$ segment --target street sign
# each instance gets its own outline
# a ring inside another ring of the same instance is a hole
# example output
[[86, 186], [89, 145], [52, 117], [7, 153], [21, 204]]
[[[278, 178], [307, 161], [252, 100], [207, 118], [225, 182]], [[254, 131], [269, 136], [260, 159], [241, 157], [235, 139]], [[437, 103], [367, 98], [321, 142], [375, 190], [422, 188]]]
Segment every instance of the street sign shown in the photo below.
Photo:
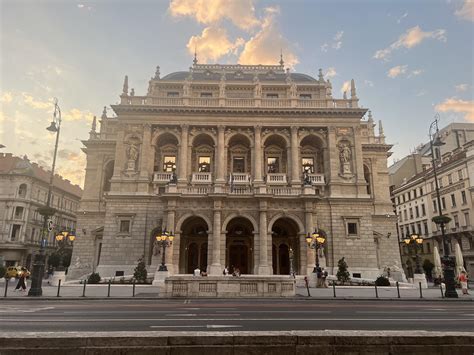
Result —
[[54, 224], [52, 219], [48, 219], [47, 224], [48, 231], [51, 232], [53, 230]]

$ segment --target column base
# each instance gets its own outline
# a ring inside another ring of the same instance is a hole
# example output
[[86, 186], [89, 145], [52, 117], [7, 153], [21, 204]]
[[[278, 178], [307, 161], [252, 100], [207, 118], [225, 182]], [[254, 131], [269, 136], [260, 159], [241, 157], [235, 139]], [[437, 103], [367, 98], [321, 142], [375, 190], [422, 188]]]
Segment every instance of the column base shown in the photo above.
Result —
[[420, 274], [414, 274], [413, 282], [415, 286], [419, 287], [419, 283], [421, 283], [421, 288], [423, 289], [427, 289], [428, 287], [428, 286], [424, 272]]
[[210, 276], [222, 276], [223, 274], [223, 270], [224, 268], [219, 264], [213, 264], [209, 266], [209, 270], [208, 271]]
[[261, 275], [272, 275], [273, 273], [270, 267], [268, 266], [259, 266], [258, 269], [258, 274]]

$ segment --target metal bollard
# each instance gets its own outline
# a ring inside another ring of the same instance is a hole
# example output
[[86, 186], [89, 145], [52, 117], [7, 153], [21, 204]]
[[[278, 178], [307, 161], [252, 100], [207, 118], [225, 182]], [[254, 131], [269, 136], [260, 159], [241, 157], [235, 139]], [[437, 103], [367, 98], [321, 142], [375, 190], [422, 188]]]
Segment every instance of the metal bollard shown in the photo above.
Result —
[[336, 298], [336, 293], [335, 282], [334, 280], [332, 284], [333, 288], [333, 297]]
[[83, 292], [82, 297], [85, 297], [86, 288], [87, 282], [86, 278], [84, 281]]
[[135, 282], [135, 278], [133, 281], [133, 286], [132, 297], [135, 297], [135, 286], [136, 288]]
[[108, 292], [107, 297], [110, 297], [111, 283], [111, 279], [109, 279], [108, 286]]
[[442, 283], [440, 283], [440, 289], [442, 298], [444, 298], [445, 297], [442, 286]]
[[9, 282], [9, 278], [5, 278], [5, 286], [4, 297], [7, 297], [8, 286]]
[[419, 288], [420, 294], [420, 298], [423, 298], [422, 291], [422, 285], [420, 281], [419, 283]]
[[377, 299], [378, 297], [378, 291], [376, 283], [375, 285], [375, 293]]
[[398, 281], [396, 282], [397, 292], [398, 298], [401, 298], [400, 295], [399, 282]]
[[60, 279], [59, 278], [58, 282], [57, 297], [60, 297], [60, 293], [61, 283], [62, 280]]
[[312, 296], [310, 294], [310, 293], [308, 281], [308, 279], [305, 275], [304, 281], [305, 279], [306, 290], [307, 288], [308, 297]]

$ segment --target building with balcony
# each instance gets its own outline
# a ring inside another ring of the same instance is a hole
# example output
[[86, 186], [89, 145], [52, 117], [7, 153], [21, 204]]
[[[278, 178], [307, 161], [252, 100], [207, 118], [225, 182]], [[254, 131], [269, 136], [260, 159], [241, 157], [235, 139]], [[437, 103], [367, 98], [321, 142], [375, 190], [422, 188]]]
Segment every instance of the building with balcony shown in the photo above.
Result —
[[[50, 171], [45, 170], [35, 163], [30, 162], [26, 156], [22, 158], [2, 153], [0, 159], [0, 265], [9, 266], [19, 265], [31, 268], [33, 255], [39, 250], [43, 227], [43, 217], [39, 214], [38, 209], [46, 205], [50, 175]], [[72, 231], [76, 229], [76, 215], [83, 190], [78, 185], [73, 185], [70, 181], [54, 175], [51, 199], [51, 206], [57, 210], [53, 218], [54, 229], [49, 234], [46, 239], [46, 253], [49, 254], [55, 247], [55, 233], [67, 230]]]
[[304, 237], [317, 228], [327, 233], [325, 248], [319, 250], [322, 265], [332, 271], [340, 258], [345, 257], [353, 277], [376, 277], [387, 266], [400, 266], [400, 257], [396, 238], [389, 238], [397, 232], [389, 194], [387, 162], [391, 145], [386, 144], [381, 124], [377, 136], [374, 132], [374, 121], [367, 109], [359, 107], [354, 80], [349, 97], [333, 98], [331, 85], [320, 70], [318, 78], [285, 70], [284, 65], [199, 65], [196, 60], [189, 71], [174, 72], [162, 77], [158, 67], [145, 96], [137, 96], [125, 77], [120, 103], [111, 107], [117, 116], [109, 117], [104, 107], [99, 130], [95, 119], [88, 140], [83, 141], [87, 160], [84, 195], [82, 199], [70, 278], [80, 277], [94, 270], [105, 276], [131, 274], [139, 258], [143, 256], [153, 273], [161, 259], [160, 250], [155, 244], [155, 237], [163, 228], [175, 234], [172, 246], [166, 249], [166, 262], [171, 274], [190, 274], [197, 266], [213, 275], [221, 275], [225, 266], [239, 268], [243, 274], [289, 274], [292, 269], [299, 275], [311, 273], [315, 265], [315, 251], [308, 248]]
[[[445, 228], [445, 233], [448, 239], [449, 255], [455, 255], [456, 248], [462, 252], [464, 263], [463, 267], [470, 273], [474, 272], [474, 229], [472, 225], [473, 211], [473, 198], [472, 194], [474, 174], [474, 139], [447, 151], [437, 161], [437, 172], [442, 206], [438, 206], [433, 170], [430, 166], [426, 166], [424, 170], [419, 173], [404, 180], [400, 187], [392, 189], [392, 197], [398, 219], [398, 235], [400, 239], [402, 262], [407, 276], [413, 275], [415, 264], [415, 251], [403, 244], [403, 238], [412, 234], [423, 235], [424, 241], [420, 251], [421, 257], [421, 264], [425, 258], [433, 262], [436, 254], [443, 255], [443, 244], [441, 238], [441, 230], [431, 221], [433, 217], [439, 215], [439, 208], [441, 208], [442, 214], [450, 217], [451, 221]], [[434, 273], [433, 277], [439, 276]]]

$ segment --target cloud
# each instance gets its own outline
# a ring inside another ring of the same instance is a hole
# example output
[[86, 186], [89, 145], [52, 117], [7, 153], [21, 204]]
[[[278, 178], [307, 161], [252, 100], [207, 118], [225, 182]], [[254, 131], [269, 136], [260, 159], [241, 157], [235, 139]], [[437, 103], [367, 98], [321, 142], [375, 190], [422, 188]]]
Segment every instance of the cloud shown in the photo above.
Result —
[[469, 86], [468, 84], [464, 83], [462, 84], [460, 84], [455, 86], [455, 90], [458, 92], [462, 92], [467, 90]]
[[345, 81], [342, 86], [340, 92], [341, 90], [341, 94], [342, 93], [349, 91], [351, 87], [351, 82], [349, 81]]
[[465, 120], [469, 121], [474, 122], [474, 101], [469, 101], [458, 99], [453, 97], [451, 98], [445, 99], [445, 101], [435, 106], [435, 110], [443, 112], [450, 112], [463, 113]]
[[395, 78], [400, 75], [406, 73], [408, 66], [406, 65], [401, 65], [393, 67], [387, 72], [387, 76], [391, 78]]
[[299, 61], [297, 57], [293, 52], [288, 41], [281, 35], [275, 22], [275, 16], [279, 13], [279, 9], [274, 7], [264, 9], [266, 14], [263, 20], [260, 30], [251, 38], [246, 42], [238, 60], [238, 64], [276, 64], [281, 50], [284, 57], [285, 65], [289, 67], [294, 67]]
[[0, 102], [7, 103], [8, 103], [12, 102], [13, 98], [13, 96], [11, 92], [6, 92], [1, 96], [0, 97]]
[[203, 30], [201, 35], [191, 37], [188, 42], [187, 47], [189, 52], [193, 54], [196, 49], [199, 59], [204, 62], [214, 61], [227, 54], [236, 53], [237, 49], [245, 43], [244, 39], [239, 38], [233, 43], [227, 38], [227, 32], [224, 28], [208, 27]]
[[24, 103], [33, 108], [46, 110], [47, 109], [52, 109], [54, 106], [52, 102], [50, 101], [43, 101], [35, 99], [35, 98], [27, 93], [22, 93]]
[[342, 39], [344, 32], [345, 31], [338, 31], [334, 37], [334, 41], [332, 45], [332, 48], [337, 50], [341, 48], [342, 46]]
[[417, 76], [421, 74], [422, 72], [423, 74], [423, 70], [419, 69], [417, 69], [412, 71], [411, 70], [410, 76]]
[[401, 17], [397, 19], [397, 23], [400, 24], [402, 20], [408, 16], [408, 13], [404, 13]]
[[65, 121], [85, 121], [92, 122], [93, 118], [93, 114], [89, 111], [83, 111], [79, 109], [75, 108], [72, 109], [66, 112], [62, 113], [62, 119]]
[[329, 45], [327, 43], [323, 43], [325, 44], [321, 45], [321, 51], [323, 52], [327, 52], [328, 50]]
[[91, 6], [87, 6], [81, 3], [76, 5], [78, 6], [77, 7], [80, 9], [89, 10], [89, 11], [93, 9], [92, 8]]
[[403, 47], [409, 49], [414, 47], [420, 44], [424, 40], [429, 38], [436, 39], [443, 42], [446, 42], [446, 30], [440, 29], [434, 31], [428, 32], [423, 32], [419, 26], [415, 26], [415, 27], [408, 29], [405, 33], [400, 36], [398, 40], [385, 49], [377, 50], [373, 57], [376, 59], [388, 60], [392, 52]]
[[464, 0], [464, 3], [461, 8], [456, 11], [455, 10], [455, 14], [463, 19], [474, 21], [474, 1], [472, 0]]
[[334, 67], [329, 67], [327, 70], [326, 74], [324, 75], [326, 79], [328, 78], [332, 78], [338, 75]]
[[364, 79], [364, 84], [369, 87], [374, 87], [374, 83], [371, 81], [366, 79], [365, 81]]
[[228, 19], [235, 25], [241, 29], [245, 30], [249, 30], [259, 25], [260, 21], [255, 17], [255, 8], [253, 4], [253, 0], [171, 0], [169, 7], [169, 11], [173, 17], [188, 16], [193, 18], [200, 23], [208, 25], [215, 24], [224, 19]]
[[418, 97], [425, 96], [427, 92], [425, 92], [427, 91], [423, 89], [419, 91], [416, 95]]

